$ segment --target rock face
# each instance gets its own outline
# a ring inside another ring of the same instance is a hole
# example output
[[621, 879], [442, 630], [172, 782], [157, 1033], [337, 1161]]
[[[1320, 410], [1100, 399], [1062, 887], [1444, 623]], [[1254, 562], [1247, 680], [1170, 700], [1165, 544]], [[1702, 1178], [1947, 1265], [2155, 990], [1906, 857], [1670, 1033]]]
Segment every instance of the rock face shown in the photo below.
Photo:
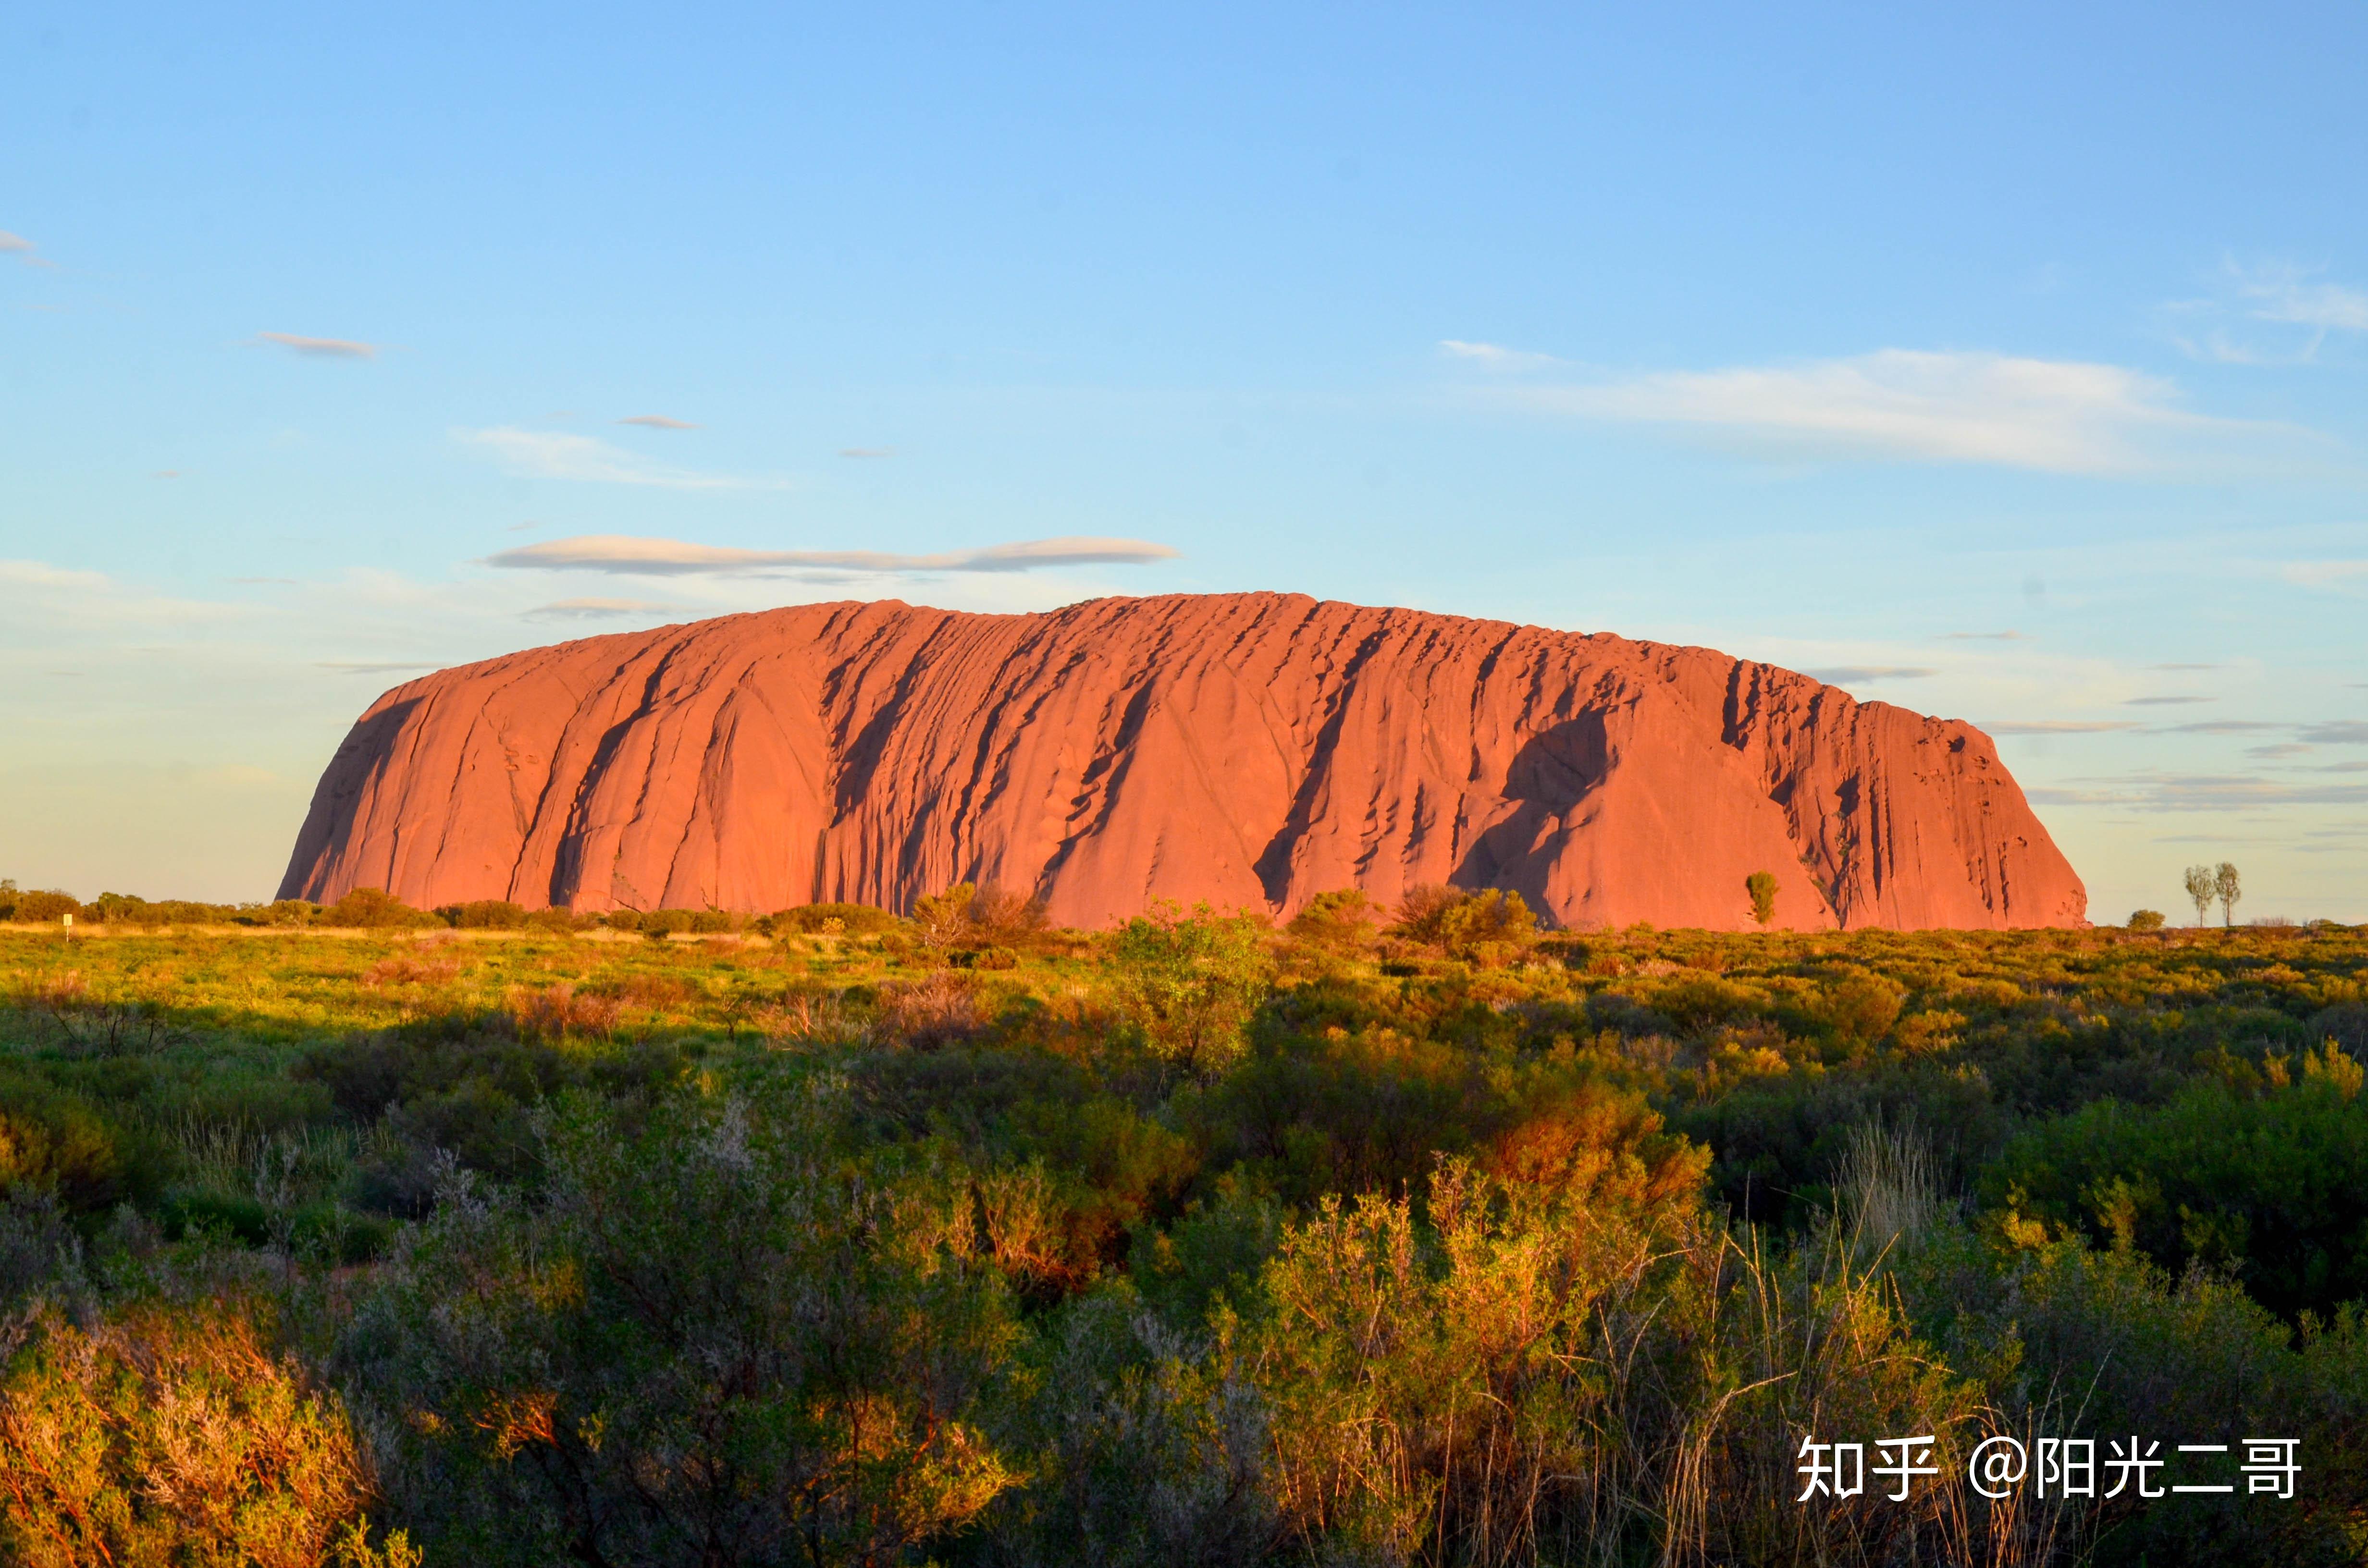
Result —
[[357, 886], [381, 887], [416, 905], [505, 898], [530, 906], [772, 909], [838, 899], [907, 908], [916, 896], [965, 880], [1037, 892], [1060, 924], [1099, 926], [1162, 898], [1291, 915], [1321, 891], [1357, 885], [1385, 904], [1418, 882], [1510, 888], [1560, 926], [1749, 926], [1748, 875], [1775, 873], [1779, 926], [2015, 927], [2081, 923], [2087, 894], [1980, 731], [1850, 696], [1804, 676], [1706, 651], [1283, 595], [1100, 599], [1044, 615], [975, 615], [881, 602], [801, 607], [564, 643], [440, 672], [388, 691], [359, 721], [322, 778], [279, 893], [326, 902]]

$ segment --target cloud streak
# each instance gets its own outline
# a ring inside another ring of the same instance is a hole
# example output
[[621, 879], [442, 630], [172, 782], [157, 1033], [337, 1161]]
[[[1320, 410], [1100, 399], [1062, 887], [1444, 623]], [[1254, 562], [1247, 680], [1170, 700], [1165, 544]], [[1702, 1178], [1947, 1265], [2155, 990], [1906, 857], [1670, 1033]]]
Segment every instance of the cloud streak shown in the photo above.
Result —
[[1921, 666], [1873, 665], [1845, 665], [1806, 670], [1801, 672], [1814, 678], [1832, 684], [1865, 683], [1889, 679], [1916, 679], [1930, 677], [1940, 673], [1936, 668]]
[[2143, 725], [2134, 721], [2032, 721], [1985, 722], [1978, 727], [1990, 735], [2042, 735], [2123, 732], [2143, 729]]
[[2368, 805], [2368, 784], [2289, 782], [2246, 775], [2157, 775], [2137, 776], [2124, 780], [2098, 780], [2089, 787], [2033, 788], [2025, 796], [2035, 804], [2110, 806], [2157, 812], [2235, 812], [2295, 805]]
[[2238, 294], [2252, 303], [2251, 314], [2260, 320], [2315, 328], [2322, 334], [2328, 330], [2368, 331], [2368, 293], [2333, 284], [2306, 282], [2298, 268], [2263, 268], [2239, 278]]
[[267, 331], [256, 334], [259, 341], [281, 347], [297, 355], [310, 358], [373, 359], [380, 351], [379, 346], [362, 341], [333, 338]]
[[666, 430], [689, 430], [700, 428], [697, 424], [658, 415], [645, 415], [620, 418], [615, 422], [620, 425]]
[[1699, 427], [1790, 450], [1864, 459], [1989, 465], [2078, 474], [2128, 473], [2166, 467], [2169, 460], [2157, 449], [2164, 439], [2274, 429], [2200, 416], [2176, 407], [2176, 389], [2165, 381], [2112, 365], [1969, 352], [1893, 350], [1788, 366], [1660, 372], [1602, 384], [1509, 389], [1497, 394], [1523, 406], [1594, 420]]
[[485, 563], [498, 568], [588, 571], [633, 575], [778, 575], [816, 571], [879, 574], [1019, 572], [1040, 567], [1115, 563], [1134, 564], [1178, 557], [1178, 551], [1166, 545], [1125, 539], [1071, 537], [1016, 542], [933, 554], [902, 554], [865, 551], [761, 551], [703, 545], [671, 540], [607, 535], [576, 537], [520, 547], [488, 557]]
[[1448, 339], [1439, 343], [1440, 351], [1447, 357], [1499, 371], [1534, 369], [1564, 362], [1553, 356], [1537, 352], [1518, 350], [1489, 343]]
[[575, 597], [552, 602], [523, 612], [531, 619], [609, 619], [635, 616], [679, 613], [686, 607], [661, 602], [609, 597]]
[[685, 490], [723, 490], [780, 487], [780, 482], [712, 474], [655, 463], [592, 437], [564, 432], [532, 431], [513, 427], [456, 432], [461, 440], [486, 452], [513, 473], [528, 477]]

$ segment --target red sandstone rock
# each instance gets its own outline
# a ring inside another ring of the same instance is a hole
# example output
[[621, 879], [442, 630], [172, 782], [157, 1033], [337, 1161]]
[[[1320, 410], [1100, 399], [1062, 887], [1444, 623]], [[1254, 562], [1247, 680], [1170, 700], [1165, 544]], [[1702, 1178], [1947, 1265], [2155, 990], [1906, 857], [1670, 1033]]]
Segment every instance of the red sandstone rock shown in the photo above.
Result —
[[967, 615], [889, 602], [800, 607], [564, 643], [437, 673], [387, 692], [363, 715], [323, 776], [279, 892], [325, 902], [356, 886], [381, 887], [419, 906], [487, 898], [588, 909], [712, 906], [760, 911], [835, 899], [896, 906], [963, 880], [1035, 891], [1060, 924], [1099, 926], [1162, 898], [1291, 915], [1324, 890], [1358, 885], [1386, 904], [1417, 882], [1512, 888], [1561, 926], [1748, 926], [1748, 875], [1773, 871], [1780, 926], [2012, 927], [2080, 924], [2087, 894], [1979, 730], [1853, 698], [1801, 675], [1700, 649], [1266, 594], [1099, 600], [1041, 615]]

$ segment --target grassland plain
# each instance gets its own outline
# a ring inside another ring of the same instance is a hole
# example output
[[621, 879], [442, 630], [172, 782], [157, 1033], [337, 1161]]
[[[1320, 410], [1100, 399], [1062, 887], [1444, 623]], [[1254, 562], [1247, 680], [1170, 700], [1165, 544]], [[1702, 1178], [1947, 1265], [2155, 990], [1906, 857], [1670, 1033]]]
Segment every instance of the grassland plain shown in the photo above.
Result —
[[[900, 917], [856, 906], [572, 918], [483, 904], [430, 915], [376, 899], [232, 911], [98, 900], [77, 921], [0, 926], [0, 1555], [28, 1562], [2351, 1562], [2368, 1560], [2368, 933], [2337, 926], [1906, 934], [1539, 933], [1516, 899], [1427, 890], [1393, 912], [1330, 894], [1290, 926], [1169, 907], [1099, 934], [1049, 929], [1024, 899], [958, 888]], [[1965, 1459], [1993, 1436], [2178, 1443], [2298, 1440], [2294, 1494], [1981, 1497]], [[1938, 1475], [1802, 1503], [1801, 1444], [1930, 1435]]]

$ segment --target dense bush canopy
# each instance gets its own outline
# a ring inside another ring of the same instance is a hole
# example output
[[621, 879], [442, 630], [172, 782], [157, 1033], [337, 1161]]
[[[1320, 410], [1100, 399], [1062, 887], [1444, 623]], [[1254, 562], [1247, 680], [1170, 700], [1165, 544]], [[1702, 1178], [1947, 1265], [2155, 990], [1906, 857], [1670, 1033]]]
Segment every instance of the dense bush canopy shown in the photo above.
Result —
[[[1167, 906], [1103, 933], [1055, 931], [1024, 896], [964, 885], [914, 910], [529, 912], [495, 902], [418, 913], [383, 897], [227, 911], [102, 897], [75, 922], [0, 931], [0, 1529], [9, 1561], [443, 1564], [1564, 1562], [2341, 1562], [2368, 1540], [2368, 936], [2337, 927], [1895, 934], [1543, 932], [1512, 896], [1426, 889], [1397, 910], [1332, 894], [1292, 922]], [[1964, 1458], [1987, 1436], [2077, 1431], [2206, 1443], [2273, 1431], [2303, 1444], [2303, 1492], [1994, 1507], [1964, 1485]], [[1930, 1434], [1941, 1475], [1912, 1498], [1798, 1501], [1801, 1442]]]

